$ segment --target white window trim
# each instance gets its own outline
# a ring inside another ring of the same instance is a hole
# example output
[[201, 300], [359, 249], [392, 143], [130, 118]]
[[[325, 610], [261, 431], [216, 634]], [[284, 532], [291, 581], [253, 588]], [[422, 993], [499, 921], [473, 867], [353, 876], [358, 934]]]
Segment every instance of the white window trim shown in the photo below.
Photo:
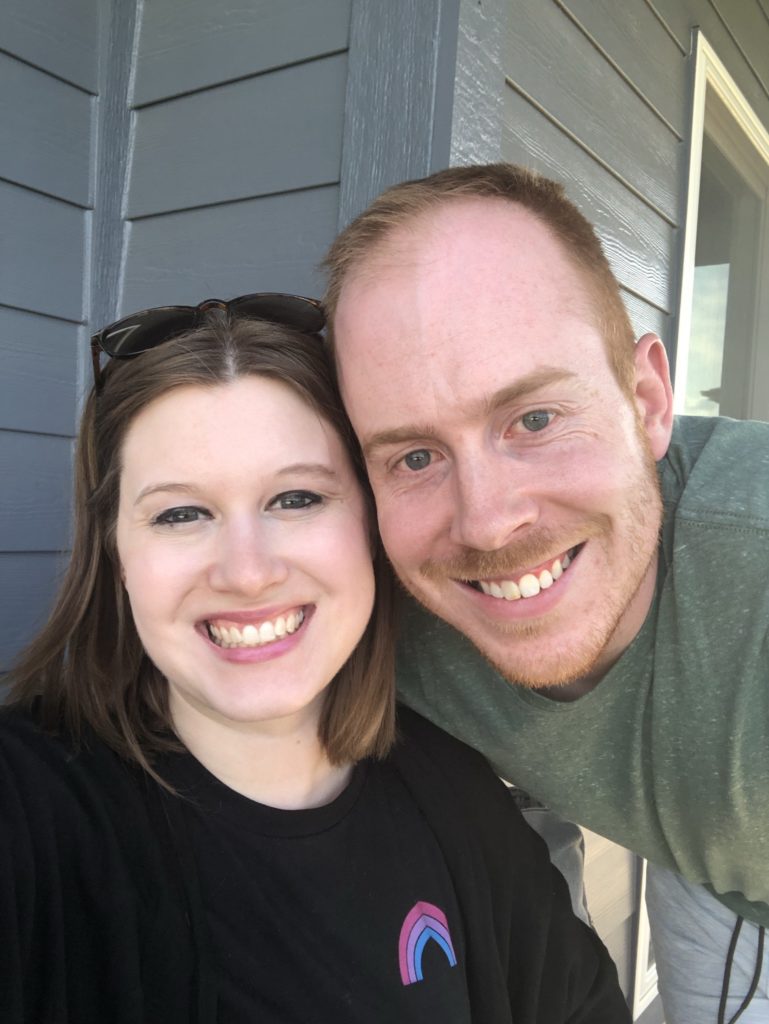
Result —
[[695, 74], [690, 135], [690, 156], [678, 321], [674, 390], [675, 394], [674, 412], [682, 413], [685, 400], [692, 310], [696, 241], [705, 112], [706, 87], [710, 86], [724, 103], [736, 122], [765, 162], [769, 165], [769, 133], [758, 118], [725, 66], [699, 29], [696, 29]]
[[633, 1021], [637, 1020], [658, 996], [658, 979], [656, 963], [649, 963], [650, 933], [649, 920], [646, 905], [646, 884], [647, 864], [646, 860], [639, 860], [640, 871], [639, 900], [637, 918], [632, 1011]]

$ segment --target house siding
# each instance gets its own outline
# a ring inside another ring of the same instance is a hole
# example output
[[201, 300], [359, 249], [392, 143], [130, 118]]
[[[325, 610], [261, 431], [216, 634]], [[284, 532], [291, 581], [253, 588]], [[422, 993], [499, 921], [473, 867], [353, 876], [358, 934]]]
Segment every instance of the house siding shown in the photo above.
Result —
[[228, 297], [252, 291], [281, 290], [317, 294], [323, 285], [317, 266], [335, 232], [338, 215], [350, 0], [328, 0], [322, 5], [305, 0], [276, 4], [258, 3], [245, 7], [230, 0], [215, 7], [197, 0], [181, 7], [176, 0], [161, 0], [144, 6], [140, 25], [131, 104], [131, 150], [127, 184], [119, 312], [158, 304], [196, 302], [208, 296]]
[[0, 618], [5, 625], [0, 640], [0, 673], [6, 671], [18, 648], [41, 622], [48, 608], [69, 531], [71, 451], [77, 413], [92, 187], [91, 159], [99, 29], [96, 0], [64, 0], [54, 6], [41, 0], [7, 0], [3, 10], [3, 51], [0, 55], [0, 337], [0, 475], [4, 482], [0, 518]]

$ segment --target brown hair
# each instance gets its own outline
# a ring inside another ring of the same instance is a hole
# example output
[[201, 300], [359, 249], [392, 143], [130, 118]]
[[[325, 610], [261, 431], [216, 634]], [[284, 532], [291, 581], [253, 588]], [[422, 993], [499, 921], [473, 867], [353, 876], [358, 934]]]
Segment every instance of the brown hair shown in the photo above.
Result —
[[104, 369], [102, 385], [89, 394], [81, 421], [75, 461], [74, 538], [69, 565], [50, 619], [11, 673], [10, 703], [34, 710], [42, 726], [51, 731], [64, 730], [78, 743], [87, 727], [124, 758], [136, 761], [157, 778], [152, 766], [152, 754], [180, 747], [172, 732], [166, 680], [143, 651], [121, 579], [115, 540], [122, 448], [126, 433], [137, 414], [154, 400], [176, 388], [187, 386], [214, 387], [251, 375], [273, 379], [290, 387], [336, 431], [347, 449], [366, 496], [372, 528], [372, 548], [377, 589], [373, 613], [361, 641], [329, 687], [319, 727], [319, 737], [332, 763], [385, 755], [394, 738], [394, 687], [392, 606], [393, 586], [390, 570], [374, 528], [373, 505], [357, 443], [338, 396], [334, 374], [319, 339], [274, 324], [240, 318], [228, 321], [217, 314], [201, 326], [131, 360], [111, 360]]
[[490, 198], [517, 203], [538, 217], [562, 244], [567, 255], [592, 292], [598, 328], [603, 336], [611, 366], [617, 381], [626, 393], [632, 393], [634, 381], [634, 333], [615, 278], [593, 227], [566, 195], [562, 185], [528, 169], [508, 163], [451, 168], [389, 188], [341, 232], [327, 253], [324, 264], [330, 275], [324, 301], [330, 326], [329, 342], [333, 345], [333, 320], [343, 283], [384, 244], [395, 230], [412, 225], [415, 220], [434, 211], [449, 201]]

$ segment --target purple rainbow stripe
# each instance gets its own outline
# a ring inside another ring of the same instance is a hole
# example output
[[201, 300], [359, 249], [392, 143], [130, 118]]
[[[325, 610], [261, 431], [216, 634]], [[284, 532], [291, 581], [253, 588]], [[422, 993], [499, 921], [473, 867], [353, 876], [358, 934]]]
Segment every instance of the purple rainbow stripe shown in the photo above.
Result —
[[445, 914], [437, 906], [421, 901], [416, 903], [406, 916], [401, 929], [399, 941], [399, 961], [402, 984], [407, 985], [423, 980], [422, 957], [424, 949], [428, 941], [433, 940], [442, 948], [450, 965], [455, 966], [457, 961]]

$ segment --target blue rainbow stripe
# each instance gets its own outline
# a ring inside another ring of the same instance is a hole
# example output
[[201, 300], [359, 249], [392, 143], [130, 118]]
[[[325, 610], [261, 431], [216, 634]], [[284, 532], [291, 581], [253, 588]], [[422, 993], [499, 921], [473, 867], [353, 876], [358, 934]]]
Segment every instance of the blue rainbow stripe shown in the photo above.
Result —
[[421, 901], [416, 903], [406, 916], [401, 929], [399, 941], [399, 961], [402, 984], [407, 985], [423, 980], [422, 961], [423, 952], [429, 940], [435, 941], [444, 952], [450, 965], [455, 966], [457, 961], [445, 914], [435, 905]]

